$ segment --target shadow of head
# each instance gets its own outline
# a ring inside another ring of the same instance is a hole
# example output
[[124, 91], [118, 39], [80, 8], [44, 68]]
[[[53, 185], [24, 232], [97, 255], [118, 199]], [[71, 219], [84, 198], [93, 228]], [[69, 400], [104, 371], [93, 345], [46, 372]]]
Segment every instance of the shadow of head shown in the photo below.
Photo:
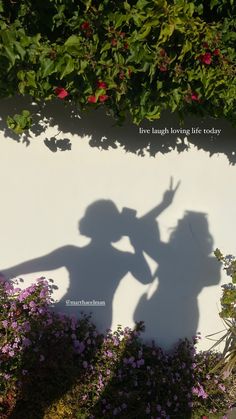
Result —
[[182, 251], [189, 254], [190, 253], [194, 255], [196, 250], [201, 252], [203, 255], [207, 256], [211, 254], [213, 250], [213, 238], [209, 231], [209, 227], [208, 223], [207, 214], [193, 211], [186, 211], [183, 218], [179, 220], [177, 226], [170, 236], [170, 243], [175, 247], [179, 249], [181, 247]]
[[120, 240], [123, 234], [122, 230], [122, 226], [121, 215], [116, 206], [111, 200], [107, 200], [103, 199], [95, 202], [88, 206], [84, 216], [79, 223], [79, 230], [81, 234], [94, 240], [101, 242], [116, 242]]

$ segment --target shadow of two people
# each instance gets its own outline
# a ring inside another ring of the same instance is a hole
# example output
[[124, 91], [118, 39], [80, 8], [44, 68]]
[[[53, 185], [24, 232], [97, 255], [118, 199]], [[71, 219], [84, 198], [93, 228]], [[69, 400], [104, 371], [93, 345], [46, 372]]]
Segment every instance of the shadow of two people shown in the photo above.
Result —
[[[115, 293], [122, 278], [129, 272], [139, 281], [143, 284], [151, 284], [158, 279], [158, 287], [149, 300], [146, 292], [140, 299], [133, 314], [134, 321], [144, 321], [146, 326], [145, 338], [156, 338], [158, 344], [164, 347], [168, 347], [181, 337], [191, 337], [196, 334], [199, 316], [197, 297], [204, 287], [217, 284], [220, 279], [220, 269], [218, 263], [211, 255], [213, 248], [213, 239], [209, 232], [206, 214], [192, 211], [187, 211], [171, 235], [167, 243], [161, 241], [157, 219], [160, 214], [171, 205], [180, 183], [174, 188], [172, 177], [169, 188], [164, 194], [161, 203], [155, 207], [143, 216], [138, 219], [134, 210], [125, 207], [120, 214], [114, 203], [110, 200], [100, 200], [93, 203], [89, 206], [79, 224], [80, 233], [90, 238], [90, 243], [83, 247], [68, 245], [57, 249], [46, 255], [20, 264], [2, 271], [6, 278], [12, 278], [30, 273], [47, 271], [59, 268], [63, 266], [68, 270], [70, 282], [67, 292], [55, 306], [55, 310], [63, 312], [69, 315], [74, 314], [78, 316], [78, 311], [91, 312], [99, 330], [104, 332], [111, 327], [113, 314], [112, 306]], [[134, 253], [119, 250], [111, 244], [120, 240], [124, 236], [128, 236], [134, 249]], [[144, 253], [153, 259], [159, 265], [153, 275], [145, 258]]]

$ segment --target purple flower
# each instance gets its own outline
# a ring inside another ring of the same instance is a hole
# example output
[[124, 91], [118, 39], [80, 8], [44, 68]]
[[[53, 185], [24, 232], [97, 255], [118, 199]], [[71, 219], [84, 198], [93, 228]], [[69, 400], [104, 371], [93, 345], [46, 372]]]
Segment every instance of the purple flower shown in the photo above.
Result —
[[8, 324], [8, 321], [7, 320], [3, 320], [2, 323], [3, 327], [6, 328], [7, 328]]
[[22, 341], [22, 346], [24, 347], [28, 347], [32, 344], [31, 340], [27, 338], [23, 338]]
[[113, 352], [109, 350], [107, 350], [106, 353], [109, 358], [112, 358], [113, 356]]
[[26, 322], [22, 324], [22, 327], [25, 332], [29, 332], [31, 329], [30, 323], [31, 322], [27, 321]]
[[137, 366], [139, 367], [145, 364], [145, 363], [144, 359], [139, 359], [137, 362]]
[[200, 397], [204, 399], [206, 399], [208, 396], [204, 389], [201, 385], [198, 385], [198, 387], [192, 387], [192, 394], [194, 394], [198, 396], [200, 399]]
[[119, 346], [119, 340], [115, 337], [113, 337], [113, 342], [114, 346]]
[[18, 297], [19, 302], [23, 302], [23, 300], [25, 300], [30, 294], [29, 289], [24, 289], [26, 290], [21, 291]]
[[79, 341], [80, 340], [74, 340], [73, 343], [73, 345], [77, 353], [82, 353], [84, 351], [85, 347], [84, 343]]
[[42, 307], [41, 306], [38, 310], [39, 314], [43, 314], [42, 315], [46, 314], [46, 309]]

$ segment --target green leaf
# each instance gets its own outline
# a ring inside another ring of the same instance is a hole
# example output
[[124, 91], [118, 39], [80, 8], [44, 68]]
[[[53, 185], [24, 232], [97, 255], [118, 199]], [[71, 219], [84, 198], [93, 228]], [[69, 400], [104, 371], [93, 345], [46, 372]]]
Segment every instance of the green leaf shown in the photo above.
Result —
[[52, 60], [48, 58], [45, 58], [42, 60], [41, 69], [42, 78], [44, 78], [53, 73], [56, 72], [55, 62]]
[[162, 26], [159, 38], [159, 43], [162, 43], [167, 41], [172, 35], [175, 29], [175, 24], [173, 23], [169, 23], [171, 24], [166, 24], [162, 25]]
[[80, 44], [81, 40], [81, 38], [75, 35], [71, 35], [66, 41], [64, 44], [65, 47], [75, 46], [79, 44]]
[[152, 28], [151, 25], [146, 25], [148, 26], [144, 26], [144, 30], [137, 36], [137, 39], [141, 40], [146, 38], [149, 34]]
[[27, 85], [31, 87], [35, 87], [35, 88], [37, 87], [35, 77], [36, 79], [36, 73], [33, 71], [30, 71], [26, 72], [26, 75]]
[[11, 67], [14, 66], [17, 56], [15, 54], [13, 49], [7, 46], [5, 46], [5, 54], [6, 56], [9, 60], [11, 64], [10, 68]]
[[61, 74], [60, 78], [61, 80], [67, 75], [73, 72], [74, 70], [74, 61], [71, 56], [68, 55], [64, 58], [66, 58], [66, 64]]
[[157, 107], [156, 105], [152, 111], [147, 113], [146, 116], [147, 119], [151, 121], [155, 120], [160, 118], [161, 113], [160, 111], [160, 107], [158, 104]]
[[20, 43], [16, 41], [14, 44], [16, 48], [16, 49], [20, 56], [22, 60], [23, 60], [26, 54], [26, 52], [24, 48], [23, 49]]
[[131, 8], [130, 4], [126, 1], [122, 4], [124, 5], [124, 9], [128, 12], [129, 12]]

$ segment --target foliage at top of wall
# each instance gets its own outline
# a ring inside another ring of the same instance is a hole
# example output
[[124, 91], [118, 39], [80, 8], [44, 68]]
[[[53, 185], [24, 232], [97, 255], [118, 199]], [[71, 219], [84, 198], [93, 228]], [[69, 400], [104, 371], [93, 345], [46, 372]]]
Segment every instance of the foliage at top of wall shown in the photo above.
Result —
[[[236, 19], [236, 6], [234, 0], [198, 0], [193, 2], [182, 0], [126, 0], [118, 2], [114, 0], [82, 0], [78, 2], [74, 0], [23, 0], [19, 2], [0, 0], [0, 98], [16, 95], [30, 95], [34, 101], [41, 103], [56, 97], [60, 100], [77, 102], [79, 112], [84, 109], [102, 106], [106, 108], [109, 114], [121, 122], [130, 114], [136, 124], [145, 119], [152, 121], [159, 118], [164, 110], [178, 111], [181, 117], [187, 113], [191, 113], [216, 117], [224, 117], [235, 124], [236, 119], [236, 68], [235, 63]], [[19, 134], [30, 127], [33, 121], [30, 115], [24, 110], [24, 114], [8, 118], [8, 125]]]

